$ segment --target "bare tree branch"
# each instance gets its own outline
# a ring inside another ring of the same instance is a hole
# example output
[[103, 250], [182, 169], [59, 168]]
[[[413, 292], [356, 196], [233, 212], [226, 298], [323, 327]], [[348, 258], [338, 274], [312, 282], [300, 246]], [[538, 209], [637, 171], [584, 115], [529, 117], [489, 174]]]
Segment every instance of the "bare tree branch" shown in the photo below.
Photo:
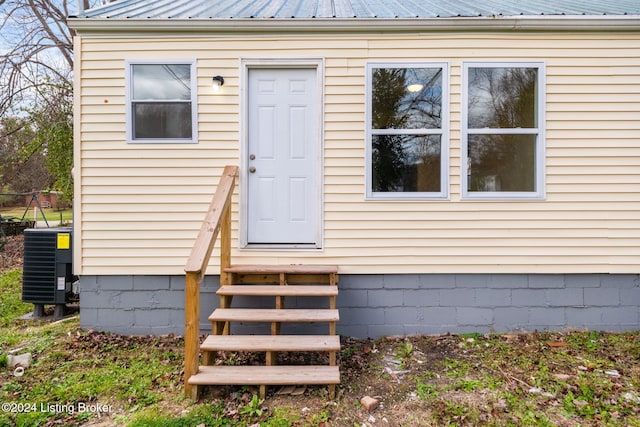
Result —
[[[68, 26], [67, 21], [70, 9], [76, 9], [73, 0], [0, 0], [0, 152], [6, 146], [13, 144], [24, 159], [17, 163], [31, 162], [41, 167], [45, 164], [53, 181], [49, 184], [61, 189], [72, 189], [69, 171], [72, 165], [73, 151], [72, 106], [73, 74], [73, 38], [75, 34]], [[19, 182], [6, 182], [7, 175], [0, 173], [0, 185], [19, 185]], [[85, 9], [90, 9], [90, 3], [99, 4], [98, 0], [83, 0]], [[3, 157], [1, 170], [8, 164]]]
[[[58, 49], [67, 62], [68, 66], [73, 68], [72, 47], [62, 42], [58, 34], [63, 34], [68, 31], [68, 28], [61, 28], [59, 19], [64, 19], [64, 17], [60, 17], [60, 13], [57, 14], [58, 21], [55, 21], [57, 9], [50, 1], [44, 1], [39, 4], [32, 0], [28, 0], [28, 4], [35, 18], [40, 22], [43, 31], [47, 34], [48, 38]], [[46, 18], [54, 18], [53, 22]]]
[[[0, 51], [0, 118], [31, 102], [37, 102], [38, 93], [33, 90], [38, 81], [42, 81], [45, 77], [67, 83], [72, 82], [73, 56], [73, 39], [74, 33], [67, 24], [71, 0], [0, 0], [0, 42], [4, 41], [0, 46], [9, 46], [9, 48]], [[86, 9], [96, 1], [83, 0]]]

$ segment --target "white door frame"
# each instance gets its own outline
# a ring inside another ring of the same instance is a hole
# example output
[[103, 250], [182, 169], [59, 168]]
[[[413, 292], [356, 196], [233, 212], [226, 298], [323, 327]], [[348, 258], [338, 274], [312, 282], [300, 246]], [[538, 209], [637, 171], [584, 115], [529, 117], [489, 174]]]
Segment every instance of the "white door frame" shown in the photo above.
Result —
[[[239, 244], [242, 249], [260, 249], [291, 250], [308, 249], [318, 250], [323, 248], [324, 214], [324, 155], [324, 58], [240, 58], [240, 166], [239, 170], [240, 192], [240, 205]], [[305, 245], [261, 244], [248, 244], [248, 193], [247, 189], [248, 175], [248, 162], [249, 126], [248, 122], [249, 110], [249, 95], [248, 86], [250, 69], [267, 69], [269, 68], [294, 68], [314, 69], [316, 73], [316, 87], [318, 104], [318, 126], [317, 145], [315, 149], [316, 165], [316, 184], [315, 193], [319, 201], [318, 206], [319, 211], [317, 217], [316, 243]]]

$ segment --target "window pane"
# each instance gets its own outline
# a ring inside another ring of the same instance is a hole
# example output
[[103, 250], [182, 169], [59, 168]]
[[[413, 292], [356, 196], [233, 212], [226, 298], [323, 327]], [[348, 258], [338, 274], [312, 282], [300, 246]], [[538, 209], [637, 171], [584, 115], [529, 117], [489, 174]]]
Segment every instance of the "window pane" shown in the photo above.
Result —
[[138, 64], [132, 66], [132, 72], [133, 96], [134, 100], [191, 100], [190, 75], [190, 65], [186, 64]]
[[374, 68], [372, 76], [372, 125], [373, 129], [438, 129], [442, 127], [442, 68]]
[[537, 128], [536, 99], [538, 72], [538, 68], [469, 68], [468, 119], [468, 128]]
[[133, 103], [134, 117], [134, 139], [161, 138], [190, 139], [192, 135], [191, 103]]
[[441, 192], [441, 135], [420, 136], [412, 135], [374, 135], [372, 143], [372, 191], [377, 192]]
[[468, 150], [469, 167], [468, 172], [468, 185], [469, 191], [486, 192], [536, 192], [535, 184], [536, 144], [536, 135], [469, 135]]

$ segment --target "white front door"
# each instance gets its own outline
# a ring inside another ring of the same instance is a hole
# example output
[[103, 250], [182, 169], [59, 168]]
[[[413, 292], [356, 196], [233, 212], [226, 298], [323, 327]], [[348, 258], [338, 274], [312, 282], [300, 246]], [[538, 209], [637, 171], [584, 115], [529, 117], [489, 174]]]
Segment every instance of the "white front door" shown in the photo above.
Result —
[[247, 189], [248, 193], [247, 208], [247, 244], [302, 246], [306, 245], [319, 246], [319, 217], [320, 201], [318, 185], [319, 103], [316, 83], [317, 73], [315, 68], [266, 68], [262, 69], [252, 68], [248, 70], [248, 116]]

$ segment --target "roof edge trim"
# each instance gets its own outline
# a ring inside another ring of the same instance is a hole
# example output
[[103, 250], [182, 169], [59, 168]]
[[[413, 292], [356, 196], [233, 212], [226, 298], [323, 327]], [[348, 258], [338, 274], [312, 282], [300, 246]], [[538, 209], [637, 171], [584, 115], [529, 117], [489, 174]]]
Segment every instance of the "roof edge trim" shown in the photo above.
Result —
[[305, 33], [320, 32], [413, 31], [475, 31], [479, 30], [522, 31], [640, 31], [640, 15], [574, 16], [558, 16], [476, 17], [391, 19], [369, 18], [348, 19], [338, 18], [263, 19], [259, 18], [219, 19], [158, 19], [154, 18], [142, 19], [91, 19], [69, 17], [68, 25], [80, 35], [98, 35], [159, 33], [163, 32], [176, 33], [204, 33], [208, 34], [254, 32], [301, 32]]

